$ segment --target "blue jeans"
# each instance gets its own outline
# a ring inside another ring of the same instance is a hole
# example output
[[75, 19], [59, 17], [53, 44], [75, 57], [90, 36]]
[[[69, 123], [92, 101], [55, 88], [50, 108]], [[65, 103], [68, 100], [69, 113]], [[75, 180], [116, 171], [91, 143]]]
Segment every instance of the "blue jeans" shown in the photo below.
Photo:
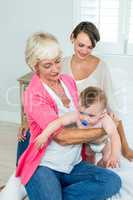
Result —
[[84, 161], [82, 161], [74, 167], [70, 174], [69, 174], [58, 172], [47, 167], [43, 166], [39, 166], [25, 187], [30, 200], [104, 200], [119, 192], [121, 185], [121, 181], [120, 177], [113, 172], [107, 169], [102, 168], [89, 164]]
[[27, 148], [29, 144], [30, 135], [30, 131], [28, 130], [27, 129], [26, 136], [26, 137], [24, 141], [18, 142], [17, 147], [17, 152], [16, 165], [17, 167], [18, 161], [20, 157]]

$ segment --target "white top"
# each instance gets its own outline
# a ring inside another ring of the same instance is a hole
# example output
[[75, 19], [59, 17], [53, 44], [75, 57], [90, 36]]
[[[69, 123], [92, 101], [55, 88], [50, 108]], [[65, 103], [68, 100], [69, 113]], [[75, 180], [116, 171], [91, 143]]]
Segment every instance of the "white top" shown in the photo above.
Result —
[[[82, 160], [81, 155], [81, 149], [82, 145], [72, 145], [62, 146], [54, 141], [52, 141], [47, 148], [45, 154], [42, 159], [40, 163], [41, 166], [46, 166], [57, 171], [63, 172], [66, 173], [70, 173], [74, 166], [80, 162]], [[68, 108], [64, 107], [63, 103], [62, 102], [55, 92], [45, 84], [43, 84], [46, 89], [57, 104], [57, 105], [59, 112], [59, 116], [61, 116], [67, 112], [72, 112], [76, 110], [71, 96], [67, 88], [63, 82], [61, 80], [61, 83], [64, 89], [67, 96], [70, 100], [70, 107]]]
[[[105, 93], [107, 97], [108, 101], [108, 109], [115, 113], [120, 119], [120, 114], [118, 108], [115, 96], [113, 89], [111, 77], [110, 73], [104, 61], [100, 60], [100, 61], [97, 66], [95, 70], [96, 71], [93, 71], [90, 76], [86, 78], [81, 80], [77, 80], [76, 82], [79, 93], [87, 87], [89, 86], [93, 86], [101, 88]], [[62, 73], [66, 73], [70, 75], [74, 78], [72, 73], [71, 66], [71, 58], [73, 57], [65, 57], [63, 61], [63, 66]]]

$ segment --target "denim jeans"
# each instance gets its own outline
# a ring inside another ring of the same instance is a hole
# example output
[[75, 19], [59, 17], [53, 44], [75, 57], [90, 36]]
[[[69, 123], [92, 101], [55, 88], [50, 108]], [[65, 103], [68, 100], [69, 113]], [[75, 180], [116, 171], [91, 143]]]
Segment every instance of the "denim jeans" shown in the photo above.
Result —
[[20, 157], [27, 148], [29, 144], [30, 135], [30, 131], [28, 130], [27, 129], [26, 136], [26, 137], [24, 141], [18, 142], [17, 147], [17, 152], [16, 165], [17, 167], [18, 161]]
[[107, 169], [102, 168], [89, 164], [84, 161], [82, 161], [74, 167], [70, 174], [69, 174], [58, 172], [47, 167], [43, 166], [39, 166], [25, 187], [30, 200], [104, 200], [119, 192], [121, 185], [121, 181], [120, 177], [113, 172]]

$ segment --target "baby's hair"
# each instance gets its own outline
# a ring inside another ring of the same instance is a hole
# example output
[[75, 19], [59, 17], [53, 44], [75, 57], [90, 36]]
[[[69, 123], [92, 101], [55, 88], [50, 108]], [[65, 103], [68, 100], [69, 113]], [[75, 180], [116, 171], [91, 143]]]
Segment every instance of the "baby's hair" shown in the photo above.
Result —
[[97, 87], [87, 87], [87, 88], [83, 90], [80, 94], [80, 100], [81, 106], [85, 107], [86, 108], [91, 107], [89, 106], [95, 103], [99, 102], [103, 104], [103, 109], [106, 108], [107, 104], [107, 98], [104, 92], [104, 91]]

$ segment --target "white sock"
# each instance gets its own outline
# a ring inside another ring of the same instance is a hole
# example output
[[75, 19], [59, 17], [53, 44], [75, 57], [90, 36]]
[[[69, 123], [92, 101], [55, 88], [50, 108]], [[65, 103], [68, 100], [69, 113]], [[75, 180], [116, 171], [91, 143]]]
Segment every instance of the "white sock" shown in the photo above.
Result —
[[9, 179], [5, 187], [0, 193], [0, 200], [23, 200], [23, 199], [26, 195], [26, 191], [24, 187], [21, 183], [19, 178], [17, 177], [15, 177], [15, 173], [13, 173], [13, 174]]

